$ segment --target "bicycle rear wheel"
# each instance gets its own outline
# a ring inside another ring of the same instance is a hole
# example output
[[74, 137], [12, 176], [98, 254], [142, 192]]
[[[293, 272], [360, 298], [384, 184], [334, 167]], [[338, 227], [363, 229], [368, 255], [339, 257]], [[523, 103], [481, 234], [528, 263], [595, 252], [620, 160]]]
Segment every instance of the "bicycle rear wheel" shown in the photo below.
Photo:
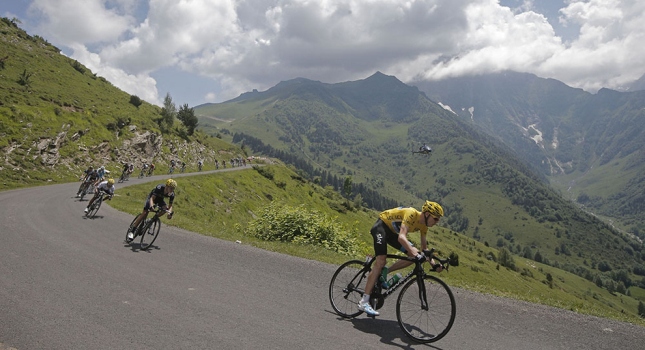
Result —
[[357, 309], [357, 305], [364, 293], [362, 287], [367, 279], [368, 271], [363, 270], [364, 266], [364, 262], [359, 260], [351, 260], [341, 265], [334, 274], [331, 280], [329, 288], [329, 296], [332, 307], [338, 315], [347, 318], [352, 318], [359, 315], [363, 312]]
[[80, 196], [79, 201], [82, 201], [85, 196], [89, 191], [89, 184], [86, 184], [82, 190], [80, 194]]
[[160, 232], [161, 222], [158, 217], [154, 217], [150, 222], [145, 225], [141, 233], [140, 248], [143, 250], [147, 250], [154, 242], [158, 236], [159, 232]]
[[448, 286], [441, 280], [434, 276], [426, 275], [422, 285], [425, 290], [425, 295], [427, 308], [423, 308], [421, 300], [422, 295], [416, 278], [413, 279], [404, 286], [400, 293], [397, 301], [396, 310], [398, 322], [403, 331], [414, 340], [421, 343], [429, 343], [437, 341], [446, 335], [453, 325], [456, 313], [456, 306], [454, 297]]

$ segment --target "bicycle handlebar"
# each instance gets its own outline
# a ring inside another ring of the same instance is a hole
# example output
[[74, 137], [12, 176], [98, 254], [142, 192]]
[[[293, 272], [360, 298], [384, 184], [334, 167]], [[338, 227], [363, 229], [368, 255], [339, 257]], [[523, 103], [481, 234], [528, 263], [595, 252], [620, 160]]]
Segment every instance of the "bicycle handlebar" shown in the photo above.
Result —
[[[435, 255], [435, 248], [431, 248], [430, 250], [425, 250], [420, 253], [426, 257], [426, 261], [431, 262], [429, 261], [434, 260], [435, 262], [439, 261], [437, 262], [439, 263], [435, 263], [432, 267], [435, 272], [441, 266], [444, 270], [448, 271], [450, 264], [450, 258], [442, 259]], [[410, 260], [416, 260], [416, 258], [407, 258]]]
[[[451, 261], [450, 257], [443, 259], [438, 257], [435, 253], [436, 249], [432, 248], [429, 250], [424, 250], [420, 252], [427, 258], [423, 262], [429, 261], [433, 259], [439, 262], [432, 266], [433, 270], [436, 270], [440, 265], [446, 272], [449, 268]], [[419, 261], [416, 257], [403, 256], [398, 254], [386, 254], [387, 258], [392, 258], [411, 261], [415, 263]], [[368, 256], [368, 260], [365, 262], [371, 264], [371, 261], [376, 258], [372, 256]]]

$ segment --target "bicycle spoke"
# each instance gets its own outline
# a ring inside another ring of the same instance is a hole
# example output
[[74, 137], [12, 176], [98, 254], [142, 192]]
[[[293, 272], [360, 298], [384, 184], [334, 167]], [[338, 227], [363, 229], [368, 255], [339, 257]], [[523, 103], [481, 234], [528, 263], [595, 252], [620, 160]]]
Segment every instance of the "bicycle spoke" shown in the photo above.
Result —
[[330, 301], [334, 310], [341, 316], [348, 318], [354, 317], [362, 313], [356, 306], [362, 297], [364, 290], [363, 290], [367, 272], [361, 271], [363, 268], [363, 262], [358, 260], [353, 260], [345, 263], [339, 267], [333, 276], [330, 283], [329, 292]]
[[[455, 300], [453, 295], [449, 288], [444, 282], [433, 276], [425, 276], [423, 287], [425, 288], [426, 304], [422, 302], [421, 297], [422, 293], [419, 289], [419, 285], [416, 279], [409, 282], [404, 286], [399, 295], [397, 302], [397, 317], [399, 324], [405, 333], [416, 341], [423, 343], [435, 342], [445, 336], [453, 325], [456, 312]], [[422, 304], [428, 305], [425, 309]]]
[[141, 235], [140, 247], [142, 250], [146, 250], [153, 244], [156, 239], [158, 235], [160, 230], [161, 222], [158, 218], [154, 218], [144, 226], [144, 230], [142, 230]]

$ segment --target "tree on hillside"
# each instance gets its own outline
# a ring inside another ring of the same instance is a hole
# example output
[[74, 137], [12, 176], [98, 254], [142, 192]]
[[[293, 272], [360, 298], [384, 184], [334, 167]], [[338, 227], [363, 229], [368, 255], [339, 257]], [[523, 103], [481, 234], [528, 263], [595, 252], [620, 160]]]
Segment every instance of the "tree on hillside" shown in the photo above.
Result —
[[343, 186], [343, 194], [344, 194], [346, 198], [349, 198], [351, 196], [352, 192], [352, 180], [351, 176], [347, 176], [349, 177], [346, 177]]
[[183, 124], [187, 129], [188, 135], [192, 135], [198, 125], [198, 119], [195, 115], [193, 108], [189, 108], [188, 104], [184, 104], [184, 105], [180, 107], [177, 117]]
[[164, 105], [161, 111], [161, 117], [159, 121], [159, 125], [163, 131], [169, 131], [172, 127], [177, 111], [176, 107], [169, 93], [167, 93], [164, 99]]
[[138, 108], [143, 102], [137, 95], [131, 95], [129, 103], [133, 105]]

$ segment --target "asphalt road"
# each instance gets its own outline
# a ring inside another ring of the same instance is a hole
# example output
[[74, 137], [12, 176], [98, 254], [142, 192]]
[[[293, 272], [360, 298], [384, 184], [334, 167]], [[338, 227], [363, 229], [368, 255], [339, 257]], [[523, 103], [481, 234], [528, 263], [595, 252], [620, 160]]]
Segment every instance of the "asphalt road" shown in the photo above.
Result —
[[[74, 196], [79, 182], [0, 192], [0, 350], [17, 349], [324, 349], [403, 348], [456, 349], [641, 349], [645, 343], [645, 328], [542, 306], [454, 289], [458, 312], [452, 331], [437, 343], [426, 345], [412, 343], [397, 326], [394, 298], [388, 300], [376, 319], [360, 316], [352, 320], [341, 319], [333, 313], [328, 298], [328, 283], [337, 266], [279, 254], [204, 236], [164, 225], [151, 251], [143, 252], [123, 243], [126, 229], [133, 217], [103, 205], [95, 219], [86, 219], [82, 213], [87, 201], [79, 202]], [[162, 176], [140, 180], [133, 177], [128, 184], [152, 181], [151, 185], [161, 182]], [[181, 216], [181, 198], [177, 198], [176, 214]], [[450, 273], [460, 273], [455, 267]]]

